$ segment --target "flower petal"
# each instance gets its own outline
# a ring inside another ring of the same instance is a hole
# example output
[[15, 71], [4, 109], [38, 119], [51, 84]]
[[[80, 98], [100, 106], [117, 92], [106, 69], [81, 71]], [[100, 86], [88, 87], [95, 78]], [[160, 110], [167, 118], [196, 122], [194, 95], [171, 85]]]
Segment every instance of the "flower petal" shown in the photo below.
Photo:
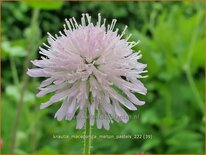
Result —
[[66, 99], [65, 99], [60, 108], [56, 113], [55, 115], [55, 119], [56, 117], [58, 121], [60, 121], [66, 116], [67, 110], [69, 106], [69, 101]]

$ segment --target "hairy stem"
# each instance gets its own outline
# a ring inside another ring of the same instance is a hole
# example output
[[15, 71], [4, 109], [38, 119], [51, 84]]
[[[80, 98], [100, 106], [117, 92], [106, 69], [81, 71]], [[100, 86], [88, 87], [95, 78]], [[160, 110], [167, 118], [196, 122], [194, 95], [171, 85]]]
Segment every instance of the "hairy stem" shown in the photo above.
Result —
[[14, 83], [19, 89], [19, 80], [18, 76], [17, 69], [14, 57], [10, 56], [9, 58], [11, 67], [11, 70], [13, 78]]
[[[26, 73], [30, 63], [30, 61], [32, 57], [32, 52], [30, 51], [34, 51], [36, 48], [36, 43], [28, 38], [27, 37], [28, 45], [27, 43], [28, 47], [27, 48], [28, 54], [25, 60], [24, 65], [24, 73], [22, 79], [23, 83], [21, 88], [20, 89], [20, 99], [18, 103], [17, 104], [17, 109], [15, 117], [13, 130], [12, 133], [11, 142], [10, 153], [13, 155], [16, 142], [16, 133], [18, 128], [20, 116], [24, 103], [24, 98], [25, 92], [27, 88], [28, 84], [28, 77]], [[39, 10], [34, 10], [32, 18], [31, 28], [35, 23], [36, 25], [37, 21], [39, 14]], [[33, 35], [35, 35], [35, 31], [34, 33]], [[32, 37], [34, 36], [30, 36]]]
[[87, 117], [85, 125], [85, 129], [84, 140], [84, 154], [90, 155], [88, 154], [90, 154], [91, 146], [91, 131], [90, 120], [87, 112], [87, 116], [85, 117]]

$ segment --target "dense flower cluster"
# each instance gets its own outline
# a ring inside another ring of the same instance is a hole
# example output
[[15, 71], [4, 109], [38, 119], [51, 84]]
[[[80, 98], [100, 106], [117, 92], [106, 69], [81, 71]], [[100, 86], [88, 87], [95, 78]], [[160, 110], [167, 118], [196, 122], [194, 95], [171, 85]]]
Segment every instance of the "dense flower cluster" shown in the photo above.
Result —
[[130, 110], [137, 110], [136, 105], [142, 105], [146, 102], [138, 100], [134, 94], [134, 92], [146, 95], [147, 90], [139, 79], [145, 77], [140, 74], [145, 72], [146, 65], [141, 63], [138, 61], [142, 56], [139, 52], [135, 52], [131, 49], [140, 42], [129, 42], [128, 39], [132, 36], [130, 35], [124, 38], [127, 25], [121, 34], [118, 33], [118, 29], [114, 29], [116, 23], [116, 19], [112, 20], [111, 25], [106, 25], [106, 19], [101, 20], [101, 15], [98, 13], [98, 20], [96, 24], [91, 23], [91, 17], [87, 14], [83, 14], [81, 20], [81, 24], [78, 24], [74, 18], [67, 20], [64, 26], [64, 31], [57, 35], [55, 37], [48, 33], [48, 41], [49, 45], [44, 44], [44, 48], [40, 47], [41, 60], [35, 60], [31, 62], [38, 68], [28, 70], [28, 75], [32, 77], [45, 77], [46, 79], [39, 86], [40, 91], [36, 96], [41, 97], [49, 93], [55, 92], [49, 101], [41, 104], [41, 109], [45, 108], [57, 102], [62, 100], [63, 102], [60, 108], [55, 115], [57, 120], [77, 118], [77, 128], [79, 129], [83, 127], [85, 123], [87, 112], [90, 119], [90, 125], [92, 125], [96, 122], [98, 128], [102, 128], [109, 129], [110, 122], [117, 121], [127, 122], [129, 118], [123, 107], [124, 106]]

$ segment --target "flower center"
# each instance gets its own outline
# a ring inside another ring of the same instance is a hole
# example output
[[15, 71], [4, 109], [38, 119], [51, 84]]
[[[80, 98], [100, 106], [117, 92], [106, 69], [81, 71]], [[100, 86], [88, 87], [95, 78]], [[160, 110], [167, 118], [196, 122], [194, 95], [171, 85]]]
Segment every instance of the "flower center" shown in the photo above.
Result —
[[98, 69], [99, 64], [96, 63], [96, 61], [100, 58], [98, 57], [96, 58], [92, 59], [94, 60], [89, 61], [88, 59], [84, 59], [84, 63], [88, 65], [92, 65], [96, 68]]

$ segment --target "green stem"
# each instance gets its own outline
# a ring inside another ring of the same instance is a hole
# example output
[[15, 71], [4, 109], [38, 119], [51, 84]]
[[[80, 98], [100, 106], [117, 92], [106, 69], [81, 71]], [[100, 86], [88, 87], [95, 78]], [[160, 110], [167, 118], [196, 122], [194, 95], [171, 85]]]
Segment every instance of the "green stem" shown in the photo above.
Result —
[[204, 113], [204, 102], [202, 100], [198, 90], [196, 86], [193, 78], [191, 74], [191, 72], [189, 68], [188, 67], [185, 71], [187, 79], [192, 90], [197, 100], [197, 103], [201, 111]]
[[[14, 154], [14, 151], [16, 143], [16, 135], [19, 124], [20, 117], [22, 109], [24, 105], [24, 100], [25, 93], [27, 89], [28, 83], [28, 75], [26, 73], [28, 68], [29, 68], [31, 57], [32, 59], [32, 52], [30, 51], [35, 51], [36, 49], [36, 42], [34, 42], [35, 40], [31, 40], [30, 38], [26, 38], [26, 39], [28, 43], [26, 48], [28, 52], [28, 54], [24, 62], [24, 71], [22, 81], [23, 81], [22, 85], [20, 89], [20, 98], [18, 103], [17, 104], [16, 114], [15, 114], [13, 130], [12, 131], [11, 141], [10, 152], [12, 154]], [[37, 22], [37, 21], [39, 14], [39, 10], [34, 10], [33, 13], [32, 18], [31, 27], [34, 26]], [[32, 36], [34, 35], [35, 37], [35, 32], [33, 32], [31, 37], [35, 38]], [[38, 38], [35, 39], [38, 40], [40, 39]]]
[[197, 103], [201, 111], [204, 113], [204, 102], [201, 97], [197, 87], [196, 85], [190, 69], [191, 61], [192, 61], [192, 57], [194, 53], [194, 47], [197, 40], [198, 35], [199, 31], [199, 25], [197, 22], [197, 26], [192, 36], [193, 36], [191, 40], [189, 50], [190, 48], [188, 55], [184, 68], [185, 73], [190, 86], [194, 94], [197, 101]]
[[87, 116], [85, 117], [87, 117], [85, 125], [85, 129], [84, 140], [84, 154], [90, 155], [91, 145], [91, 131], [90, 120], [87, 112]]
[[14, 57], [11, 56], [9, 60], [10, 60], [11, 70], [13, 78], [14, 83], [19, 89], [19, 80], [17, 70], [15, 61]]

